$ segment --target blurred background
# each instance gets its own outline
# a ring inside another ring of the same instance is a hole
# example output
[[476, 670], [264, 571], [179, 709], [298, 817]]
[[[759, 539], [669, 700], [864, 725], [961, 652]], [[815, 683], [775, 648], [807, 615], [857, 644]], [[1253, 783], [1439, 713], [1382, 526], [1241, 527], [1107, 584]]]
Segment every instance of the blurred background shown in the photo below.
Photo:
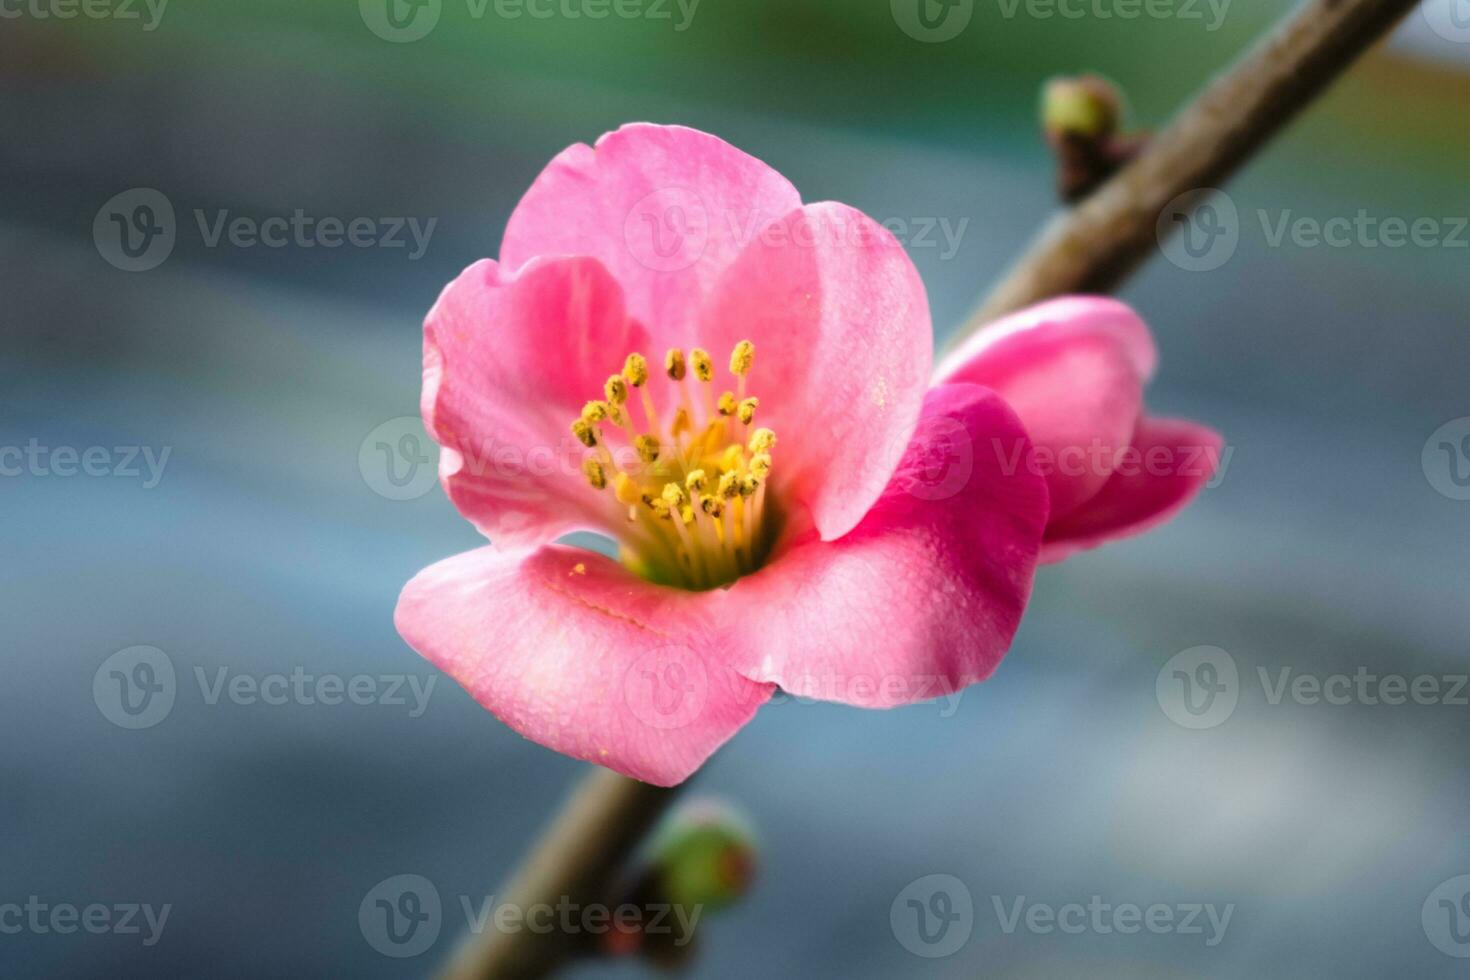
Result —
[[[926, 281], [942, 341], [1056, 205], [1035, 99], [1049, 74], [1096, 70], [1124, 87], [1135, 124], [1154, 127], [1286, 9], [1265, 0], [1179, 2], [1131, 19], [1117, 0], [1072, 6], [963, 0], [928, 29], [898, 0], [642, 0], [596, 20], [597, 0], [559, 0], [546, 18], [496, 0], [432, 0], [420, 7], [363, 0], [0, 1], [0, 619], [7, 632], [0, 698], [0, 976], [17, 977], [429, 976], [467, 928], [462, 905], [484, 903], [584, 767], [520, 739], [406, 647], [391, 624], [398, 589], [421, 566], [479, 543], [415, 456], [422, 318], [441, 286], [472, 260], [494, 254], [515, 201], [554, 153], [633, 119], [683, 123], [714, 131], [788, 175], [808, 200], [843, 200], [896, 227]], [[1209, 421], [1231, 444], [1226, 472], [1184, 515], [1160, 531], [1044, 570], [1017, 645], [994, 678], [957, 700], [880, 713], [778, 699], [710, 763], [695, 788], [738, 802], [761, 835], [761, 875], [748, 900], [706, 928], [694, 977], [1463, 977], [1470, 950], [1467, 693], [1470, 514], [1470, 256], [1464, 164], [1470, 145], [1470, 12], [1451, 0], [1411, 18], [1228, 188], [1239, 240], [1197, 269], [1159, 254], [1122, 293], [1154, 326], [1163, 357], [1150, 408]], [[1007, 928], [1013, 909], [1093, 901], [1231, 910], [1227, 926], [1149, 932]], [[379, 882], [406, 873], [432, 881], [442, 901], [438, 937], [414, 957], [385, 956], [358, 910]], [[1236, 670], [1233, 710], [1200, 720], [1171, 701], [1172, 657], [1205, 645], [1212, 664]], [[1341, 705], [1275, 692], [1281, 677], [1432, 677], [1439, 694], [1395, 706], [1358, 689]], [[295, 214], [360, 226], [364, 245], [240, 244], [213, 229]], [[972, 913], [936, 948], [890, 913], [937, 881]], [[258, 694], [292, 676], [335, 679], [341, 703]], [[101, 907], [94, 930], [23, 912], [26, 905]], [[1299, 218], [1355, 222], [1335, 243], [1292, 231]], [[642, 966], [585, 964], [571, 976], [639, 976]], [[127, 244], [110, 214], [151, 216]], [[1430, 220], [1411, 242], [1382, 223]]]

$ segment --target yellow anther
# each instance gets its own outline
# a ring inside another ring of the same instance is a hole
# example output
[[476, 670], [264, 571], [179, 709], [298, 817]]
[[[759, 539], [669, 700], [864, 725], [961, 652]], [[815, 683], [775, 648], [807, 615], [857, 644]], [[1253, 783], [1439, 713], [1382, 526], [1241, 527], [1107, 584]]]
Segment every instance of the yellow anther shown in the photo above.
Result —
[[641, 498], [641, 490], [636, 481], [625, 472], [619, 471], [613, 481], [614, 490], [617, 500], [625, 506], [630, 506], [639, 502]]
[[697, 378], [701, 381], [707, 382], [713, 379], [713, 362], [708, 352], [700, 348], [696, 348], [690, 351], [690, 358]]
[[586, 447], [591, 448], [597, 446], [597, 436], [595, 428], [583, 418], [578, 418], [571, 423], [571, 430], [578, 440]]
[[742, 497], [749, 497], [753, 495], [759, 486], [759, 481], [755, 478], [749, 475], [739, 478], [739, 492]]
[[753, 421], [755, 411], [759, 403], [758, 399], [754, 397], [747, 397], [738, 404], [737, 411], [738, 417], [741, 423], [748, 425]]
[[687, 502], [688, 496], [683, 487], [673, 481], [664, 485], [662, 492], [662, 499], [672, 507], [679, 507]]
[[719, 413], [723, 416], [729, 416], [735, 414], [738, 407], [734, 393], [729, 391], [725, 391], [719, 397], [717, 401], [717, 406]]
[[613, 405], [625, 404], [629, 397], [628, 382], [620, 375], [611, 375], [605, 383], [604, 390], [607, 401]]
[[662, 519], [670, 519], [672, 512], [669, 504], [662, 499], [645, 496], [645, 500], [656, 515]]
[[749, 471], [752, 476], [758, 479], [764, 479], [769, 475], [772, 464], [772, 460], [770, 455], [766, 453], [757, 453], [751, 459], [749, 465]]
[[610, 407], [608, 403], [600, 400], [586, 402], [582, 411], [582, 419], [588, 423], [595, 423], [607, 420], [610, 414]]
[[724, 505], [722, 501], [717, 497], [708, 495], [700, 498], [699, 502], [702, 510], [708, 515], [713, 518], [719, 518], [723, 515]]
[[630, 353], [627, 357], [621, 374], [632, 387], [640, 387], [648, 380], [648, 364], [646, 359], [643, 355], [636, 353]]
[[734, 499], [740, 492], [739, 484], [740, 480], [739, 475], [733, 472], [726, 472], [720, 478], [717, 489], [719, 496], [727, 500]]
[[656, 436], [646, 434], [637, 436], [634, 442], [635, 448], [640, 459], [646, 464], [651, 464], [659, 458], [660, 452], [660, 443]]
[[767, 428], [759, 428], [754, 431], [748, 443], [749, 449], [755, 453], [768, 453], [774, 446], [777, 440], [774, 432]]
[[672, 433], [676, 439], [683, 434], [692, 431], [693, 426], [692, 420], [687, 410], [681, 407], [677, 409], [672, 424]]
[[684, 355], [682, 350], [678, 348], [672, 348], [667, 351], [665, 358], [665, 369], [668, 376], [675, 381], [680, 381], [686, 376], [686, 364]]
[[701, 469], [696, 469], [688, 473], [685, 482], [687, 488], [691, 494], [698, 494], [703, 492], [708, 486], [708, 478], [705, 470]]
[[607, 485], [606, 473], [600, 461], [593, 458], [586, 458], [582, 464], [583, 473], [592, 487], [599, 490], [604, 489]]
[[754, 358], [754, 344], [748, 340], [742, 340], [735, 345], [730, 358], [730, 371], [737, 376], [745, 376], [751, 369]]

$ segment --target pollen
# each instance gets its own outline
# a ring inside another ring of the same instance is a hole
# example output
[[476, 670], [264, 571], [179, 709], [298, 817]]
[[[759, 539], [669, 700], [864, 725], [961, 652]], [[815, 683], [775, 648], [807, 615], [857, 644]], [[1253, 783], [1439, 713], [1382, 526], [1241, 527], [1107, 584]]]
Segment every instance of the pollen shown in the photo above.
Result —
[[661, 449], [659, 440], [656, 436], [649, 434], [638, 435], [634, 441], [634, 445], [639, 458], [646, 464], [652, 464], [658, 460]]
[[[606, 377], [600, 397], [587, 402], [570, 429], [584, 448], [580, 468], [589, 485], [606, 494], [607, 529], [618, 538], [623, 561], [638, 573], [663, 584], [696, 590], [721, 587], [758, 568], [767, 558], [777, 534], [781, 510], [767, 491], [774, 469], [772, 451], [777, 439], [770, 428], [749, 429], [761, 401], [746, 386], [760, 381], [754, 370], [754, 344], [742, 339], [729, 354], [727, 378], [707, 350], [672, 348], [664, 354], [664, 383], [658, 384], [643, 353], [621, 351], [622, 369]], [[691, 387], [683, 383], [690, 372], [702, 384]]]
[[630, 353], [627, 357], [621, 374], [632, 387], [641, 387], [647, 382], [649, 374], [647, 360], [642, 354]]
[[754, 344], [748, 340], [743, 340], [736, 344], [730, 359], [730, 372], [738, 377], [743, 377], [749, 373], [753, 365], [754, 359]]
[[713, 362], [708, 352], [699, 348], [695, 348], [690, 353], [690, 358], [697, 378], [704, 383], [713, 380], [714, 371]]
[[768, 428], [759, 428], [753, 432], [747, 447], [754, 453], [769, 453], [776, 443], [775, 433]]
[[588, 448], [592, 448], [598, 445], [596, 431], [593, 425], [580, 416], [571, 425], [571, 431], [582, 444]]

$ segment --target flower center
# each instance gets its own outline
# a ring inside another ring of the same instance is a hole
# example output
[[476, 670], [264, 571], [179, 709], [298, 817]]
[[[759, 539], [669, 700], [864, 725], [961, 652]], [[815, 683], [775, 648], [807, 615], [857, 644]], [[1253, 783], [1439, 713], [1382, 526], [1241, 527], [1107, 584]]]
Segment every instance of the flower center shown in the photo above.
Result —
[[607, 492], [616, 516], [623, 562], [649, 580], [696, 590], [722, 586], [759, 567], [768, 554], [779, 518], [766, 494], [776, 436], [769, 428], [752, 428], [759, 400], [747, 393], [747, 380], [754, 363], [754, 345], [746, 339], [736, 344], [728, 363], [734, 386], [716, 395], [715, 364], [706, 350], [670, 349], [664, 358], [664, 381], [673, 389], [663, 403], [670, 417], [662, 419], [649, 387], [650, 365], [641, 353], [629, 353], [621, 372], [606, 379], [602, 398], [588, 402], [570, 429], [590, 452], [583, 458], [582, 471], [593, 488]]

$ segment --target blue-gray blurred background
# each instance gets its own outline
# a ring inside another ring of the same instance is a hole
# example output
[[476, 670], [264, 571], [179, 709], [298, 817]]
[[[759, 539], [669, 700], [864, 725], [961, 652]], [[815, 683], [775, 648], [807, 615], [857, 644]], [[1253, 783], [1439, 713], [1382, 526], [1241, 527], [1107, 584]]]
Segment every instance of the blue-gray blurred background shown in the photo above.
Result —
[[[466, 928], [460, 898], [484, 902], [584, 767], [518, 738], [402, 644], [390, 620], [399, 587], [422, 566], [479, 542], [436, 487], [385, 469], [418, 411], [421, 319], [442, 285], [473, 259], [493, 255], [514, 202], [554, 152], [633, 119], [685, 123], [716, 132], [788, 174], [808, 200], [840, 199], [898, 227], [928, 286], [942, 341], [1056, 205], [1034, 103], [1048, 75], [1095, 69], [1124, 86], [1135, 124], [1156, 125], [1284, 11], [1276, 2], [1178, 3], [1126, 20], [1117, 0], [1068, 8], [979, 0], [927, 35], [901, 0], [644, 0], [598, 20], [596, 0], [537, 7], [435, 0], [421, 9], [347, 0], [200, 0], [157, 7], [121, 0], [2, 0], [0, 15], [0, 445], [0, 624], [0, 975], [8, 977], [393, 977], [430, 975]], [[1459, 0], [1419, 12], [1229, 186], [1240, 238], [1233, 254], [1200, 272], [1157, 254], [1123, 292], [1154, 326], [1163, 355], [1151, 409], [1208, 420], [1232, 447], [1224, 478], [1167, 528], [1044, 571], [1016, 647], [994, 678], [958, 700], [880, 713], [786, 701], [764, 710], [700, 775], [696, 788], [740, 804], [761, 833], [761, 875], [749, 899], [705, 929], [695, 977], [1462, 977], [1470, 950], [1468, 833], [1470, 711], [1452, 679], [1469, 671], [1470, 249], [1466, 247], [1470, 18]], [[415, 218], [428, 241], [403, 247], [242, 246], [205, 234], [221, 214], [258, 221], [299, 212], [315, 220]], [[1138, 932], [1004, 928], [1013, 908], [1094, 901], [1232, 908], [1226, 930]], [[378, 882], [407, 873], [431, 880], [444, 902], [440, 938], [415, 958], [383, 956], [359, 923], [359, 905]], [[1218, 646], [1239, 672], [1234, 713], [1195, 729], [1168, 698], [1176, 653]], [[1343, 705], [1272, 693], [1283, 675], [1432, 677], [1439, 695], [1394, 706], [1355, 692]], [[935, 874], [974, 908], [941, 958], [901, 920], [912, 883]], [[213, 690], [294, 673], [378, 684], [365, 704], [269, 703]], [[128, 257], [110, 218], [162, 198], [176, 215], [171, 251]], [[141, 663], [174, 674], [171, 704], [130, 716], [116, 698]], [[25, 905], [106, 907], [95, 933], [49, 916], [22, 919]], [[128, 903], [170, 908], [161, 931], [116, 929]], [[1334, 244], [1291, 231], [1298, 218], [1355, 222]], [[426, 703], [384, 704], [392, 676], [427, 689]], [[576, 976], [638, 976], [641, 967], [587, 965]], [[1381, 223], [1430, 221], [1407, 243]]]

